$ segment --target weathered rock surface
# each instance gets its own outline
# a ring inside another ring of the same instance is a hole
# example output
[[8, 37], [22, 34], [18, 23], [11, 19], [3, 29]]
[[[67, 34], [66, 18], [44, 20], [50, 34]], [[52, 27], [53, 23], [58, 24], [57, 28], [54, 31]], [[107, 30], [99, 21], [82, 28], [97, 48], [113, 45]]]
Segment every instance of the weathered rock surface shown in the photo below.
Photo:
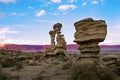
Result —
[[57, 23], [53, 25], [53, 29], [55, 32], [60, 31], [61, 31], [62, 25], [61, 23]]
[[53, 25], [53, 31], [52, 29], [49, 33], [51, 40], [51, 48], [45, 50], [45, 56], [52, 56], [56, 57], [57, 56], [61, 58], [61, 54], [64, 59], [68, 59], [69, 55], [69, 53], [67, 51], [66, 46], [66, 42], [63, 34], [61, 34], [62, 23], [61, 25], [61, 23], [57, 23]]
[[55, 31], [50, 31], [49, 33], [51, 40], [51, 48], [55, 48], [55, 40], [54, 42], [55, 38], [55, 33], [56, 35]]
[[74, 25], [76, 30], [75, 35], [74, 33], [75, 38], [74, 42], [75, 42], [80, 45], [80, 48], [79, 48], [81, 52], [81, 53], [85, 54], [83, 53], [87, 53], [94, 54], [99, 53], [100, 49], [98, 45], [100, 41], [101, 42], [104, 41], [105, 38], [107, 33], [107, 26], [104, 20], [94, 20], [91, 18], [87, 18], [85, 19], [84, 19], [75, 23]]

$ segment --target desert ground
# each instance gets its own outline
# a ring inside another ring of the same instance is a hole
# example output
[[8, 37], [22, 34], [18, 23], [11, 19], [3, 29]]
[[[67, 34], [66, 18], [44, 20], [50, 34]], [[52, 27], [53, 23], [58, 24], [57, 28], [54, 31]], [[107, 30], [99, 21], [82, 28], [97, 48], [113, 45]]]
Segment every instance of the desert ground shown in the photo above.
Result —
[[[119, 80], [120, 78], [120, 51], [101, 51], [99, 55], [98, 62], [99, 65], [103, 68], [102, 72], [97, 72], [102, 75], [99, 75], [99, 77], [95, 77], [96, 75], [97, 74], [90, 71], [89, 71], [91, 69], [91, 71], [94, 67], [92, 64], [92, 68], [86, 67], [88, 66], [80, 67], [82, 64], [83, 63], [77, 63], [80, 55], [81, 54], [75, 53], [70, 54], [70, 56], [69, 60], [64, 60], [63, 56], [57, 55], [58, 56], [53, 56], [45, 57], [43, 56], [43, 52], [31, 53], [27, 53], [7, 51], [1, 51], [0, 54], [0, 66], [1, 64], [0, 71], [0, 80], [92, 80], [92, 79], [99, 80]], [[79, 71], [79, 70], [83, 72], [81, 74]], [[88, 70], [87, 72], [86, 70], [88, 69], [90, 69]], [[93, 76], [94, 74], [94, 78]], [[82, 78], [83, 76], [83, 79]], [[86, 78], [87, 77], [89, 78]]]

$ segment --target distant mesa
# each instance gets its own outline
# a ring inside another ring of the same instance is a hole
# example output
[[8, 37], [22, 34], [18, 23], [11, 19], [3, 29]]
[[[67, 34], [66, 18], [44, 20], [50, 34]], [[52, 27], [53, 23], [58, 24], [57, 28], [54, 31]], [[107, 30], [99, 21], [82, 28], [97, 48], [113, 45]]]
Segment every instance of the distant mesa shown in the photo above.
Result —
[[[31, 52], [43, 51], [47, 48], [50, 48], [52, 46], [50, 45], [24, 45], [10, 44], [3, 44], [5, 45], [1, 44], [3, 45], [0, 44], [1, 48], [0, 46], [0, 49], [8, 50], [6, 49], [10, 50], [17, 51], [23, 51], [27, 52], [25, 51], [29, 52], [33, 51]], [[100, 45], [101, 51], [120, 51], [120, 45]], [[66, 45], [68, 51], [72, 51], [73, 52], [77, 51], [78, 53], [78, 49], [79, 45], [75, 44], [70, 44]]]

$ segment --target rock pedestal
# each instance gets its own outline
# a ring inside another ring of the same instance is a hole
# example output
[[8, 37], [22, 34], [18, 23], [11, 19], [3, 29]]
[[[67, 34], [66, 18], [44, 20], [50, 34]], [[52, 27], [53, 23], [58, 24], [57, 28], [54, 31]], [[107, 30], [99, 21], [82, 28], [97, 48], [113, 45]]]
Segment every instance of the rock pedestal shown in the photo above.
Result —
[[100, 20], [94, 20], [91, 18], [88, 18], [84, 19], [80, 21], [79, 21], [74, 24], [76, 31], [74, 35], [75, 39], [74, 42], [75, 42], [80, 45], [79, 50], [80, 50], [82, 54], [87, 54], [91, 55], [89, 54], [93, 55], [91, 54], [97, 55], [99, 53], [100, 49], [98, 45], [100, 41], [101, 42], [104, 41], [105, 38], [107, 33], [107, 26], [105, 22], [106, 21]]
[[[84, 19], [80, 21], [79, 21], [74, 24], [76, 31], [74, 35], [75, 39], [74, 42], [75, 42], [79, 45], [80, 45], [79, 49], [81, 53], [79, 57], [74, 63], [75, 66], [73, 67], [77, 70], [80, 70], [79, 73], [81, 70], [82, 67], [83, 71], [83, 72], [80, 72], [82, 73], [84, 72], [85, 71], [84, 70], [88, 71], [88, 73], [86, 72], [88, 74], [85, 74], [87, 78], [88, 76], [89, 71], [90, 73], [91, 74], [96, 68], [96, 71], [98, 71], [99, 61], [100, 63], [98, 54], [100, 51], [100, 49], [98, 45], [100, 41], [101, 42], [104, 41], [105, 38], [107, 33], [107, 26], [105, 22], [106, 21], [100, 20], [94, 20], [91, 18], [87, 18], [85, 19]], [[93, 75], [90, 76], [90, 78], [95, 76]]]

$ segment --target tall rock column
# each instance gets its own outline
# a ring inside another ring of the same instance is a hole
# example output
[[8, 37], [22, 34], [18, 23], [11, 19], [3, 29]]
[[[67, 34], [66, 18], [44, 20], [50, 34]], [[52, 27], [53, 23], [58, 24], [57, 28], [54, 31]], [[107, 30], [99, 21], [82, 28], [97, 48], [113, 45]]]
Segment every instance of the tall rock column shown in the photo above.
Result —
[[66, 43], [64, 36], [64, 35], [61, 34], [62, 23], [61, 25], [61, 23], [57, 23], [53, 25], [53, 30], [49, 31], [49, 33], [51, 40], [51, 48], [46, 49], [45, 52], [45, 56], [54, 56], [61, 57], [61, 59], [66, 60], [70, 59], [69, 58], [69, 53], [67, 52]]
[[74, 35], [75, 39], [74, 42], [75, 42], [80, 45], [79, 49], [81, 52], [81, 54], [86, 55], [86, 54], [89, 55], [97, 55], [99, 53], [100, 49], [98, 45], [100, 41], [101, 42], [104, 41], [105, 38], [107, 33], [107, 26], [104, 20], [94, 20], [91, 18], [87, 18], [85, 19], [84, 19], [80, 21], [79, 21], [74, 24], [75, 28], [76, 31]]
[[51, 40], [51, 48], [55, 48], [55, 31], [50, 31], [49, 33]]

